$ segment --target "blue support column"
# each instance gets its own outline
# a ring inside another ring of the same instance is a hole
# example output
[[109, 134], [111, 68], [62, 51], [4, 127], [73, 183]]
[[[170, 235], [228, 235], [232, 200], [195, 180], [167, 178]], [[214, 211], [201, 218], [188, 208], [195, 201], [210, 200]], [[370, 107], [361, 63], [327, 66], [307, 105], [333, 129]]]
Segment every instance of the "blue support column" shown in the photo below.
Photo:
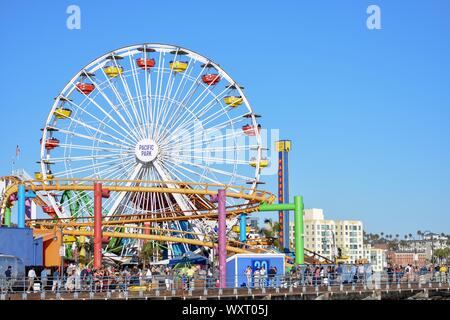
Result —
[[25, 185], [21, 184], [18, 187], [18, 228], [25, 228]]
[[246, 242], [247, 237], [246, 234], [246, 229], [247, 225], [246, 221], [247, 215], [245, 214], [241, 214], [240, 217], [240, 242]]

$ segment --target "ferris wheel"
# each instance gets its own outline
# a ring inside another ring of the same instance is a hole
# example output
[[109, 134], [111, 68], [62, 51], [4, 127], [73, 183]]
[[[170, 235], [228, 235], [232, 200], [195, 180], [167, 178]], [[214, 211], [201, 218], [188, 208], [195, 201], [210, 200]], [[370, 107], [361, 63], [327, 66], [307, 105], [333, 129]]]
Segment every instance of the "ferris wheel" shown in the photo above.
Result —
[[[55, 99], [43, 129], [40, 153], [40, 171], [35, 173], [37, 178], [49, 183], [48, 178], [83, 178], [140, 181], [117, 182], [128, 186], [132, 185], [200, 189], [205, 187], [200, 183], [247, 187], [246, 193], [256, 189], [262, 168], [268, 165], [261, 139], [261, 127], [258, 123], [259, 116], [254, 113], [241, 87], [215, 62], [193, 51], [173, 45], [147, 43], [120, 48], [105, 54], [91, 62], [74, 75]], [[190, 214], [202, 208], [214, 206], [209, 199], [197, 195], [116, 192], [103, 202], [104, 214], [107, 218], [127, 214], [152, 213], [161, 215]], [[93, 204], [92, 192], [82, 192], [48, 193], [49, 206], [42, 209], [52, 216], [65, 217], [91, 215]], [[206, 224], [196, 226], [203, 230]]]

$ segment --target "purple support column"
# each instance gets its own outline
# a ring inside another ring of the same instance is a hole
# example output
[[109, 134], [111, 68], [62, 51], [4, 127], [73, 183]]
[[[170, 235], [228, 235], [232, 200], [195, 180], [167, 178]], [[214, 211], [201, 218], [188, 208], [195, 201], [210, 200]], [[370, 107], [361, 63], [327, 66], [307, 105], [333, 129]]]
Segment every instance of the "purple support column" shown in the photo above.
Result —
[[25, 203], [25, 219], [26, 221], [31, 219], [31, 213], [32, 199], [28, 198], [26, 198]]
[[218, 244], [219, 266], [219, 284], [220, 288], [226, 288], [226, 227], [226, 194], [225, 190], [221, 189], [222, 190], [218, 190]]

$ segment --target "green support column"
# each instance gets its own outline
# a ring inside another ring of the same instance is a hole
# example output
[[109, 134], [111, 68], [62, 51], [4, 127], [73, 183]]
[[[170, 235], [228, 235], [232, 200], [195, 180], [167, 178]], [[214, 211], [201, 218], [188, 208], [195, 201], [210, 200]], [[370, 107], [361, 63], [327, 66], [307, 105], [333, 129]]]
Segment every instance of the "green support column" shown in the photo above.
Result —
[[304, 231], [304, 222], [303, 215], [304, 211], [303, 196], [295, 196], [293, 204], [289, 203], [279, 204], [270, 204], [262, 203], [259, 208], [259, 211], [294, 211], [295, 238], [295, 264], [304, 264], [304, 236], [303, 238]]
[[294, 214], [295, 238], [295, 264], [304, 264], [304, 236], [303, 238], [304, 230], [303, 216], [304, 208], [303, 200], [302, 196], [295, 196], [294, 199], [294, 207], [295, 205]]
[[7, 227], [11, 227], [11, 209], [10, 207], [6, 207], [5, 209], [4, 218], [4, 223]]

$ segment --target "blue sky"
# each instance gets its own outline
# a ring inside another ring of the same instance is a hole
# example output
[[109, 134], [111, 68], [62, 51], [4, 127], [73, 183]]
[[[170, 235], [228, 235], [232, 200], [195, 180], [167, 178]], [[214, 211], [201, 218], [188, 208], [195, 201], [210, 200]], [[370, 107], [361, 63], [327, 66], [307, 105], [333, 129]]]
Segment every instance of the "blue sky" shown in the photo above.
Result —
[[[267, 128], [280, 128], [281, 137], [293, 140], [291, 156], [291, 194], [304, 194], [306, 207], [324, 208], [327, 219], [362, 219], [368, 232], [415, 233], [418, 229], [450, 233], [450, 22], [450, 2], [446, 0], [385, 1], [379, 0], [332, 1], [328, 0], [306, 1], [128, 1], [124, 2], [102, 1], [2, 1], [0, 5], [0, 27], [2, 71], [0, 75], [2, 132], [0, 165], [2, 175], [9, 173], [16, 144], [20, 145], [22, 153], [17, 166], [33, 172], [38, 159], [40, 131], [54, 98], [72, 75], [93, 59], [108, 51], [130, 44], [145, 42], [156, 42], [177, 44], [201, 53], [217, 62], [243, 86], [252, 106], [262, 116], [262, 124]], [[382, 30], [366, 29], [366, 9], [371, 3], [381, 7]], [[81, 8], [81, 30], [66, 29], [66, 7], [74, 3]], [[274, 177], [264, 177], [270, 190], [276, 192]]]

